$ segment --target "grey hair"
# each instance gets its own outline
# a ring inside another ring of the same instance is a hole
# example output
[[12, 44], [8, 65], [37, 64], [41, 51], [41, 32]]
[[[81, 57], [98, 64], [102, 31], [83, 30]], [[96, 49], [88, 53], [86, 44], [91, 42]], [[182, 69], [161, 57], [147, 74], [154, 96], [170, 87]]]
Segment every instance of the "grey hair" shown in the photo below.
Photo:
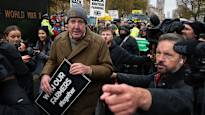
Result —
[[184, 37], [179, 34], [173, 33], [165, 33], [167, 34], [162, 34], [159, 38], [159, 42], [162, 41], [166, 40], [170, 41], [174, 41], [175, 43], [180, 42], [185, 40]]
[[[168, 41], [172, 41], [176, 43], [180, 42], [185, 41], [185, 39], [182, 35], [174, 33], [165, 33], [167, 34], [163, 34], [159, 37], [159, 41], [157, 42], [168, 40]], [[186, 56], [180, 54], [184, 60], [186, 60]]]

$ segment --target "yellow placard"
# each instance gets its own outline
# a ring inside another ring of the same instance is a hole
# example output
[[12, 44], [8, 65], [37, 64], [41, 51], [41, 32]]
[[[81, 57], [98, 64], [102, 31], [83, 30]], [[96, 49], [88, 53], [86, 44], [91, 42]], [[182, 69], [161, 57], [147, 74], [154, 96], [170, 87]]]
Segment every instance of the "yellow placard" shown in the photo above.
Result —
[[132, 14], [142, 14], [143, 13], [142, 10], [132, 10]]

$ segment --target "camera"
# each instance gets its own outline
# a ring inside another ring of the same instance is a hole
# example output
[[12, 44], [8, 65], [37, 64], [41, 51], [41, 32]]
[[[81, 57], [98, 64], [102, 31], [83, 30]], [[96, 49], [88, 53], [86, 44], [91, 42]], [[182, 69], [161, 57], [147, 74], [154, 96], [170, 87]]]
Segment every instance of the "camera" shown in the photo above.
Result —
[[40, 52], [38, 48], [32, 47], [28, 47], [27, 49], [28, 55], [30, 55], [32, 57], [38, 55]]
[[174, 50], [180, 54], [181, 54], [187, 57], [187, 63], [185, 64], [186, 68], [185, 75], [185, 82], [190, 85], [197, 86], [202, 86], [205, 80], [205, 52], [205, 42], [200, 41], [196, 40], [185, 40], [187, 41], [180, 42], [175, 44], [174, 49]]
[[21, 42], [17, 42], [19, 43], [14, 44], [17, 50], [21, 45]]
[[16, 49], [17, 48], [21, 55], [28, 55], [32, 57], [38, 55], [40, 53], [39, 49], [34, 47], [30, 47], [26, 42], [20, 42], [16, 44], [15, 45]]
[[[181, 34], [182, 29], [183, 31], [184, 26], [182, 22], [181, 23], [180, 19], [164, 19], [166, 20], [162, 20], [164, 21], [160, 24], [157, 23], [158, 25], [155, 24], [154, 27], [148, 29], [147, 32], [147, 37], [148, 41], [154, 42], [157, 43], [158, 41], [159, 36], [165, 33], [172, 33], [177, 32], [175, 33]], [[157, 22], [152, 21], [152, 23], [156, 23]]]

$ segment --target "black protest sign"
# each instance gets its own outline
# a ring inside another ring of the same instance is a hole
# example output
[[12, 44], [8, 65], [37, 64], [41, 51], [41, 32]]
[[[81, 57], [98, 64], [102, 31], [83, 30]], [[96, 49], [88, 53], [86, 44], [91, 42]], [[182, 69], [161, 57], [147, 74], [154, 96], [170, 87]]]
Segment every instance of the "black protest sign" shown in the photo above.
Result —
[[50, 83], [52, 89], [52, 93], [49, 95], [44, 92], [43, 92], [39, 95], [35, 101], [36, 104], [48, 114], [51, 115], [63, 115], [65, 112], [72, 104], [82, 92], [88, 85], [91, 81], [84, 75], [72, 75], [69, 73], [70, 63], [68, 60], [64, 59], [64, 60], [53, 75], [51, 80]]

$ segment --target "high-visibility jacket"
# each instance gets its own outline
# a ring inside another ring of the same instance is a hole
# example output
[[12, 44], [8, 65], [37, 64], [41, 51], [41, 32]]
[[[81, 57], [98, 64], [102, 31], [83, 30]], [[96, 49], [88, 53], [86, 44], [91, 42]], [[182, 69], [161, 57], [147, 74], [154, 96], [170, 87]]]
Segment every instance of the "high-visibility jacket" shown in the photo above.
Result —
[[50, 24], [48, 19], [43, 19], [41, 23], [41, 26], [47, 26], [49, 31], [49, 36], [50, 36], [54, 35], [52, 26]]
[[130, 36], [134, 37], [134, 38], [138, 37], [139, 33], [140, 30], [136, 27], [133, 27], [130, 31]]

